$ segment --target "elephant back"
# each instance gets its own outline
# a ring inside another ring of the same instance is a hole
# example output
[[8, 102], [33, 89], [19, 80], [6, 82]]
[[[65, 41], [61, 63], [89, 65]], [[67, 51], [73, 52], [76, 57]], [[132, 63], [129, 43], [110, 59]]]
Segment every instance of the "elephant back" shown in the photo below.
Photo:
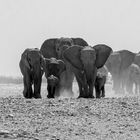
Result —
[[51, 58], [52, 57], [57, 58], [57, 54], [55, 50], [55, 46], [57, 39], [58, 38], [51, 38], [53, 39], [49, 39], [45, 40], [40, 49], [40, 50], [42, 54], [45, 58]]
[[72, 38], [72, 39], [74, 43], [74, 45], [84, 46], [88, 46], [88, 44], [84, 39], [80, 38]]
[[121, 59], [121, 70], [127, 69], [133, 62], [136, 54], [130, 51], [126, 50], [122, 50], [118, 51], [120, 53]]

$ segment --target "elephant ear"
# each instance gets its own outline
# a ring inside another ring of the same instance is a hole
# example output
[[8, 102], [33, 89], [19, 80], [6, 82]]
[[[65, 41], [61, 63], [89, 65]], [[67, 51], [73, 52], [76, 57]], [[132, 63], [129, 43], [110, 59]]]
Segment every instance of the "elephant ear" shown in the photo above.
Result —
[[63, 54], [64, 58], [74, 67], [80, 70], [84, 69], [83, 68], [80, 58], [80, 53], [83, 48], [82, 46], [74, 45], [70, 47], [65, 50]]
[[31, 69], [28, 59], [28, 54], [31, 49], [26, 49], [23, 53], [21, 57], [23, 64], [29, 69]]
[[110, 73], [111, 69], [112, 70], [110, 59], [111, 59], [111, 55], [113, 52], [112, 50], [112, 52], [108, 58], [105, 64], [105, 65]]
[[45, 73], [46, 78], [48, 74], [48, 66], [50, 62], [50, 59], [46, 58], [43, 57], [42, 60], [42, 64], [43, 70]]
[[106, 62], [112, 51], [112, 50], [109, 46], [102, 44], [97, 44], [99, 45], [95, 45], [93, 48], [95, 49], [96, 53], [96, 66], [97, 68], [101, 68]]
[[40, 54], [40, 60], [41, 70], [44, 71], [45, 67], [45, 59], [41, 53]]
[[109, 58], [108, 58], [105, 64], [105, 65], [108, 69], [110, 73], [111, 70], [111, 63], [109, 62]]
[[45, 41], [44, 42], [41, 47], [40, 50], [40, 51], [45, 58], [49, 58], [53, 57], [57, 58], [56, 50], [55, 47], [57, 40], [57, 38], [53, 38], [55, 39], [49, 39]]
[[121, 59], [122, 60], [121, 63], [121, 70], [123, 70], [129, 67], [133, 62], [136, 55], [136, 54], [127, 50], [121, 50], [116, 52], [120, 53]]
[[64, 71], [66, 70], [66, 66], [64, 62], [62, 60], [58, 60], [59, 66], [60, 71], [59, 69], [59, 75]]
[[84, 46], [88, 46], [88, 44], [84, 39], [80, 38], [71, 38], [73, 41], [74, 45]]

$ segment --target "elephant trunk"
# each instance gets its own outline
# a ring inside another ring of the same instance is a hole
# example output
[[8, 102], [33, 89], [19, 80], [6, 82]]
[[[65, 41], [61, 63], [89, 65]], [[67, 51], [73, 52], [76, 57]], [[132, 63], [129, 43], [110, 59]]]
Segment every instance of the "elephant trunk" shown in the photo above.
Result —
[[41, 77], [41, 69], [40, 65], [37, 64], [33, 66], [31, 70], [32, 74], [33, 72], [34, 77], [32, 78], [37, 79], [40, 77]]
[[94, 98], [93, 94], [93, 90], [94, 84], [96, 79], [97, 69], [96, 67], [91, 67], [91, 64], [90, 67], [86, 67], [86, 69], [84, 70], [86, 77], [87, 84], [88, 92], [86, 95], [87, 98]]
[[86, 76], [87, 82], [92, 82], [92, 81], [94, 74], [94, 68], [91, 68], [91, 65], [85, 65], [84, 67], [84, 71]]

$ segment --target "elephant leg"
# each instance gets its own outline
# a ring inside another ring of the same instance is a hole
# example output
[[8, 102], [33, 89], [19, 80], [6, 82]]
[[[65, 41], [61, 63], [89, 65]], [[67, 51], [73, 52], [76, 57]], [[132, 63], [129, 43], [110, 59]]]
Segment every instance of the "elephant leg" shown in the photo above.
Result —
[[113, 87], [115, 88], [113, 88], [116, 94], [118, 94], [120, 91], [120, 80], [118, 76], [117, 75], [113, 77]]
[[84, 97], [84, 90], [82, 86], [82, 84], [79, 78], [76, 76], [76, 78], [79, 88], [79, 97], [77, 98]]
[[47, 97], [50, 98], [54, 98], [55, 91], [55, 87], [52, 87], [48, 85], [47, 87], [48, 93]]
[[122, 78], [121, 83], [120, 93], [123, 93], [121, 94], [125, 93], [125, 89], [124, 91], [125, 87], [125, 83], [123, 79]]
[[113, 74], [112, 76], [113, 84], [113, 88], [112, 88], [115, 92], [116, 90], [116, 85], [117, 81], [116, 83], [116, 78]]
[[[140, 95], [140, 83], [138, 83], [138, 92]], [[139, 82], [140, 82], [140, 81], [139, 80]]]
[[88, 93], [88, 87], [87, 87], [85, 75], [81, 72], [79, 70], [76, 69], [75, 68], [74, 73], [76, 77], [77, 83], [78, 81], [79, 90], [79, 94], [78, 98], [82, 98], [80, 97], [85, 98]]
[[127, 70], [125, 70], [121, 73], [120, 78], [120, 86], [121, 86], [120, 90], [121, 88], [120, 92], [124, 94], [125, 92], [126, 84], [128, 79], [127, 76], [128, 78], [127, 73], [128, 73]]
[[102, 93], [101, 96], [101, 97], [105, 97], [105, 86], [104, 84], [101, 88]]
[[58, 84], [55, 88], [55, 89], [54, 93], [55, 91], [54, 95], [57, 99], [59, 97], [61, 93], [59, 93], [63, 90], [59, 87], [62, 85]]
[[129, 94], [133, 94], [133, 82], [131, 81], [129, 81], [127, 85], [127, 90]]
[[41, 98], [41, 93], [40, 95], [41, 87], [41, 79], [34, 79], [34, 98]]
[[94, 84], [91, 82], [88, 83], [89, 87], [89, 91], [87, 97], [88, 98], [94, 98], [93, 93]]
[[99, 85], [95, 85], [95, 88], [96, 98], [100, 98], [101, 94], [101, 91]]
[[113, 88], [112, 88], [115, 92], [116, 94], [117, 88], [117, 83], [118, 85], [117, 79], [118, 81], [117, 76], [118, 75], [112, 74], [113, 86]]
[[135, 94], [138, 94], [138, 84], [139, 83], [135, 82]]
[[80, 97], [85, 98], [86, 98], [88, 93], [88, 89], [85, 78], [81, 76], [78, 76], [78, 79], [77, 76], [76, 77], [78, 83], [79, 89], [79, 94], [78, 98], [82, 98]]
[[118, 85], [119, 83], [119, 93], [124, 94], [125, 92], [126, 80], [126, 76], [125, 72], [128, 73], [126, 71], [124, 72], [121, 74], [120, 74], [118, 78], [119, 78], [118, 82], [119, 81]]
[[27, 75], [23, 77], [24, 86], [23, 95], [25, 98], [32, 98], [33, 97], [32, 84], [31, 77], [30, 79], [29, 75]]
[[115, 81], [113, 77], [112, 79], [113, 83], [112, 91], [113, 89], [115, 92], [115, 83], [114, 85]]

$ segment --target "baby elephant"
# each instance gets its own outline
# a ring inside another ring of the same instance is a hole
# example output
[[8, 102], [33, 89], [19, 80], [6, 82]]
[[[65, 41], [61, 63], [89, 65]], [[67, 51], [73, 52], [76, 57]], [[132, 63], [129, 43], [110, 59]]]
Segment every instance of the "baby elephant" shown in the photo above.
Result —
[[106, 67], [105, 66], [103, 67], [98, 70], [95, 82], [95, 86], [96, 98], [106, 97], [105, 96], [105, 88], [106, 78], [108, 74], [108, 71]]
[[53, 58], [47, 59], [49, 58], [45, 58], [45, 63], [43, 67], [44, 67], [45, 75], [45, 76], [47, 80], [48, 85], [47, 86], [48, 93], [47, 97], [50, 98], [54, 98], [55, 96], [59, 96], [60, 84], [60, 76], [66, 69], [65, 63], [61, 60], [56, 60], [58, 59], [51, 57]]

